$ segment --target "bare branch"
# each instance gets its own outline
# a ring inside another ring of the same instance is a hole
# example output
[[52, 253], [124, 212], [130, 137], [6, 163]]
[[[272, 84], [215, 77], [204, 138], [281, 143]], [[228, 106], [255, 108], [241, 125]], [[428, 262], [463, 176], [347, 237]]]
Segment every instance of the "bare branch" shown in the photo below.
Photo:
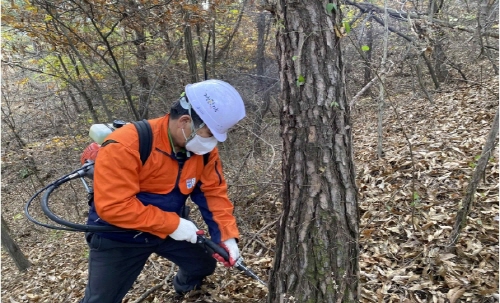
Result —
[[[402, 12], [392, 9], [387, 9], [388, 13], [391, 18], [401, 21], [405, 21], [409, 17], [413, 19], [425, 19], [429, 17], [425, 14], [421, 14], [407, 13]], [[346, 4], [354, 6], [364, 12], [374, 11], [380, 13], [384, 13], [384, 8], [368, 3], [364, 2], [360, 3], [353, 2], [349, 0], [346, 0]], [[433, 18], [433, 23], [441, 26], [461, 31], [472, 33], [476, 33], [478, 31], [475, 29], [471, 29], [459, 24], [452, 23], [438, 19]], [[482, 32], [480, 36], [485, 36], [492, 37], [498, 39], [500, 34], [497, 32]], [[390, 31], [395, 33], [408, 40], [404, 35], [398, 32], [393, 28], [389, 28]], [[374, 17], [378, 23], [383, 24], [381, 20], [374, 16]]]

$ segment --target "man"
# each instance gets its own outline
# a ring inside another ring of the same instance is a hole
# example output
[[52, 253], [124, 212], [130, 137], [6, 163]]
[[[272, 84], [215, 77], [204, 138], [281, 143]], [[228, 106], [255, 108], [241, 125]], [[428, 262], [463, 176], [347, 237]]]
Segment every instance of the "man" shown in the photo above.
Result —
[[90, 248], [88, 282], [82, 303], [120, 303], [143, 268], [149, 256], [153, 253], [166, 258], [178, 265], [179, 269], [173, 281], [175, 291], [180, 294], [200, 288], [203, 279], [214, 272], [216, 265], [215, 259], [196, 243], [198, 229], [192, 222], [180, 217], [188, 196], [197, 204], [208, 227], [211, 239], [229, 251], [230, 261], [226, 262], [219, 255], [213, 255], [226, 266], [233, 266], [239, 256], [237, 241], [239, 235], [232, 204], [228, 198], [226, 181], [223, 176], [221, 162], [216, 144], [226, 140], [228, 129], [246, 116], [243, 101], [235, 89], [227, 83], [219, 80], [209, 80], [185, 86], [185, 95], [172, 106], [170, 113], [161, 118], [149, 120], [153, 134], [153, 144], [151, 154], [143, 166], [140, 158], [137, 129], [130, 123], [109, 134], [95, 161], [94, 183], [94, 202], [89, 213], [88, 225], [114, 225], [131, 231], [115, 233], [107, 232], [87, 234], [86, 238]]

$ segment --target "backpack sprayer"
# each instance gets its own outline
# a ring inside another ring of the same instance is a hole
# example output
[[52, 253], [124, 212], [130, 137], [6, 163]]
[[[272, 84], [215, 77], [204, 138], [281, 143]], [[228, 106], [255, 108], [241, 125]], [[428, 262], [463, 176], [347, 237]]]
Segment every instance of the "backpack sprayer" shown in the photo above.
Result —
[[[65, 175], [38, 191], [29, 199], [25, 205], [24, 210], [26, 217], [32, 222], [38, 225], [51, 229], [78, 232], [124, 232], [131, 231], [115, 226], [97, 226], [84, 224], [80, 224], [68, 221], [56, 215], [49, 206], [49, 198], [52, 193], [63, 184], [70, 181], [78, 178], [82, 181], [87, 193], [92, 197], [93, 191], [86, 181], [84, 177], [93, 178], [94, 162], [98, 151], [106, 136], [118, 128], [123, 126], [127, 123], [120, 120], [116, 120], [111, 124], [95, 124], [90, 128], [89, 135], [95, 142], [91, 143], [86, 149], [81, 158], [82, 167], [73, 171], [69, 174]], [[201, 231], [197, 237], [197, 244], [203, 247], [212, 254], [216, 253], [223, 257], [228, 262], [230, 258], [229, 253], [223, 248], [205, 236]], [[46, 217], [64, 227], [43, 223], [34, 218], [29, 212], [30, 207], [35, 198], [45, 191], [41, 201], [41, 208]], [[267, 284], [262, 280], [244, 263], [240, 256], [234, 266], [248, 276], [256, 280], [267, 287]], [[134, 122], [139, 134], [139, 141], [152, 143], [152, 140], [144, 140], [144, 137], [151, 135], [149, 123], [140, 121], [142, 122]], [[151, 146], [148, 147], [140, 144], [141, 159], [144, 163], [151, 150]], [[184, 206], [183, 217], [189, 220], [189, 207]]]

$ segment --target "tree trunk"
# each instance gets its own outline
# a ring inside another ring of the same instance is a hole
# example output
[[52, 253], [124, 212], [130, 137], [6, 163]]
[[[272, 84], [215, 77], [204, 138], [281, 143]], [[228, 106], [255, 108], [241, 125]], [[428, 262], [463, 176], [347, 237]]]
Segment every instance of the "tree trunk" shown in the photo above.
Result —
[[193, 43], [191, 28], [190, 24], [186, 24], [184, 31], [185, 49], [189, 67], [190, 73], [191, 82], [194, 83], [198, 82], [198, 75], [196, 58]]
[[[421, 52], [421, 55], [420, 55], [424, 60], [424, 62], [428, 68], [430, 76], [433, 81], [435, 88], [438, 89], [439, 87], [439, 82], [433, 67], [429, 59], [426, 57], [425, 52]], [[419, 68], [418, 66], [417, 69]]]
[[262, 121], [269, 108], [270, 102], [270, 94], [269, 90], [266, 86], [266, 82], [263, 77], [265, 68], [265, 50], [266, 40], [265, 42], [267, 24], [266, 20], [267, 12], [261, 12], [257, 18], [257, 23], [258, 39], [257, 43], [256, 66], [257, 76], [259, 77], [257, 83], [257, 91], [262, 93], [262, 101], [259, 105], [253, 128], [253, 133], [255, 134], [256, 138], [254, 142], [254, 152], [256, 156], [261, 156], [262, 152], [261, 147], [260, 136], [262, 132]]
[[2, 215], [1, 217], [1, 242], [2, 246], [8, 253], [14, 261], [17, 267], [20, 271], [24, 271], [32, 265], [19, 248], [15, 241], [14, 241], [10, 235], [10, 231]]
[[415, 62], [414, 66], [416, 73], [418, 82], [421, 89], [424, 93], [431, 104], [435, 104], [434, 103], [432, 96], [426, 88], [424, 81], [423, 76], [420, 65], [420, 61], [418, 57], [415, 60]]
[[76, 113], [79, 114], [82, 112], [82, 111], [79, 106], [78, 102], [75, 97], [72, 91], [68, 87], [67, 91], [69, 99], [70, 98], [72, 106], [73, 106]]
[[[385, 102], [385, 74], [381, 74], [380, 77], [379, 93], [379, 97], [377, 101], [378, 108], [377, 121], [378, 119], [377, 128], [377, 155], [379, 159], [384, 158], [383, 143], [383, 122]], [[389, 31], [388, 28], [388, 23], [387, 0], [384, 0], [384, 25], [383, 48], [383, 53], [381, 65], [382, 69], [385, 70], [387, 66], [388, 40]]]
[[449, 73], [445, 65], [446, 57], [444, 50], [445, 48], [443, 45], [443, 40], [445, 39], [437, 39], [434, 44], [433, 58], [435, 63], [435, 70], [437, 78], [440, 83], [444, 82], [448, 79]]
[[281, 114], [283, 149], [282, 171], [284, 180], [283, 213], [279, 224], [274, 264], [270, 279], [268, 302], [356, 302], [360, 299], [358, 279], [359, 266], [357, 193], [352, 151], [350, 112], [345, 93], [345, 78], [341, 53], [340, 40], [334, 30], [342, 25], [339, 1], [333, 1], [336, 6], [330, 13], [326, 8], [329, 1], [288, 1], [282, 0], [277, 3], [276, 16], [279, 30], [277, 34], [277, 50], [280, 74], [283, 108]]
[[[365, 22], [369, 24], [365, 27], [366, 29], [366, 33], [364, 41], [364, 45], [368, 46], [369, 48], [365, 53], [364, 79], [363, 87], [364, 86], [365, 86], [373, 79], [371, 71], [372, 66], [372, 62], [373, 34], [373, 27], [374, 27], [371, 21], [371, 18], [367, 18], [369, 19]], [[366, 91], [367, 94], [370, 94], [370, 90], [369, 87]]]
[[449, 246], [451, 251], [454, 250], [461, 230], [466, 224], [468, 215], [470, 211], [473, 202], [477, 187], [483, 175], [490, 157], [496, 145], [495, 144], [496, 138], [498, 134], [499, 122], [499, 112], [498, 108], [491, 129], [475, 170], [468, 186], [466, 194], [462, 201], [462, 205], [457, 214], [455, 224], [450, 236]]
[[[448, 77], [448, 71], [444, 63], [446, 60], [446, 56], [444, 50], [443, 42], [445, 38], [445, 32], [442, 29], [436, 30], [434, 36], [438, 37], [430, 39], [431, 44], [433, 48], [432, 57], [434, 61], [434, 68], [429, 62], [428, 64], [425, 54], [422, 54], [428, 65], [431, 75], [435, 85], [436, 89], [439, 88], [439, 83], [445, 82]], [[432, 0], [429, 2], [428, 13], [430, 23], [432, 23], [434, 19], [441, 11], [442, 7], [444, 3], [444, 0]]]
[[248, 0], [243, 0], [241, 4], [240, 10], [235, 24], [233, 28], [232, 32], [228, 37], [228, 38], [217, 54], [216, 57], [218, 59], [222, 59], [223, 55], [227, 52], [228, 52], [229, 48], [234, 37], [237, 33], [239, 28], [246, 4]]
[[[1, 114], [1, 120], [2, 124], [7, 126], [11, 131], [14, 137], [18, 143], [21, 149], [25, 149], [27, 144], [21, 136], [21, 132], [17, 129], [16, 125], [16, 121], [13, 116], [13, 112], [11, 108], [12, 103], [7, 96], [7, 90], [3, 89], [1, 92], [2, 98], [2, 107], [0, 107]], [[4, 135], [4, 140], [6, 137]]]
[[217, 12], [215, 8], [215, 4], [213, 0], [209, 0], [209, 15], [211, 16], [210, 33], [211, 38], [210, 51], [211, 55], [210, 56], [210, 68], [212, 77], [217, 78], [215, 66], [216, 58], [216, 32]]
[[137, 63], [136, 74], [138, 80], [139, 86], [139, 119], [147, 119], [149, 115], [149, 105], [148, 103], [150, 91], [150, 85], [148, 75], [146, 68], [147, 57], [145, 44], [146, 40], [143, 27], [139, 29], [135, 29], [136, 39], [134, 43], [136, 46], [137, 53], [135, 55], [137, 59]]
[[206, 51], [209, 49], [205, 50], [201, 35], [201, 29], [199, 24], [196, 24], [196, 32], [198, 43], [199, 49], [199, 53], [201, 60], [203, 72], [203, 80], [208, 80], [207, 61]]
[[[80, 84], [80, 86], [78, 86], [76, 81], [74, 81], [75, 85], [72, 85], [78, 92], [84, 100], [91, 115], [94, 123], [100, 123], [100, 121], [96, 110], [94, 107], [92, 100], [86, 91], [85, 83], [82, 79], [78, 66], [76, 59], [72, 56], [72, 55], [69, 51], [65, 54], [67, 54], [69, 59], [71, 60], [76, 76], [77, 79]], [[65, 71], [68, 75], [70, 78], [70, 74], [67, 69]], [[71, 85], [71, 82], [67, 82], [70, 83]], [[61, 65], [64, 66], [66, 65]]]

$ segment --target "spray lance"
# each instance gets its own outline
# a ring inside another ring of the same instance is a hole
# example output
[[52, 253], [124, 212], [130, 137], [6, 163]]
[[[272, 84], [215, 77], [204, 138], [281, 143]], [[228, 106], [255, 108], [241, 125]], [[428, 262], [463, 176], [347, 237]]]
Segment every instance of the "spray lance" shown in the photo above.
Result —
[[[211, 254], [216, 253], [223, 257], [228, 262], [230, 257], [228, 252], [223, 248], [204, 236], [204, 232], [201, 230], [197, 232], [198, 235], [197, 240], [197, 244], [198, 244], [206, 248]], [[234, 267], [241, 271], [246, 275], [256, 280], [262, 284], [267, 287], [267, 283], [262, 280], [249, 268], [247, 266], [244, 262], [242, 257], [240, 257], [235, 261]]]
[[[225, 261], [229, 261], [230, 257], [229, 253], [223, 248], [205, 236], [204, 230], [199, 230], [197, 233], [197, 244], [203, 247], [211, 254], [216, 253], [223, 257]], [[246, 265], [241, 256], [235, 261], [234, 267], [241, 271], [246, 275], [256, 280], [263, 285], [267, 287], [267, 283], [261, 279]], [[189, 220], [195, 224], [189, 217], [190, 207], [184, 206], [182, 213], [182, 218]]]

